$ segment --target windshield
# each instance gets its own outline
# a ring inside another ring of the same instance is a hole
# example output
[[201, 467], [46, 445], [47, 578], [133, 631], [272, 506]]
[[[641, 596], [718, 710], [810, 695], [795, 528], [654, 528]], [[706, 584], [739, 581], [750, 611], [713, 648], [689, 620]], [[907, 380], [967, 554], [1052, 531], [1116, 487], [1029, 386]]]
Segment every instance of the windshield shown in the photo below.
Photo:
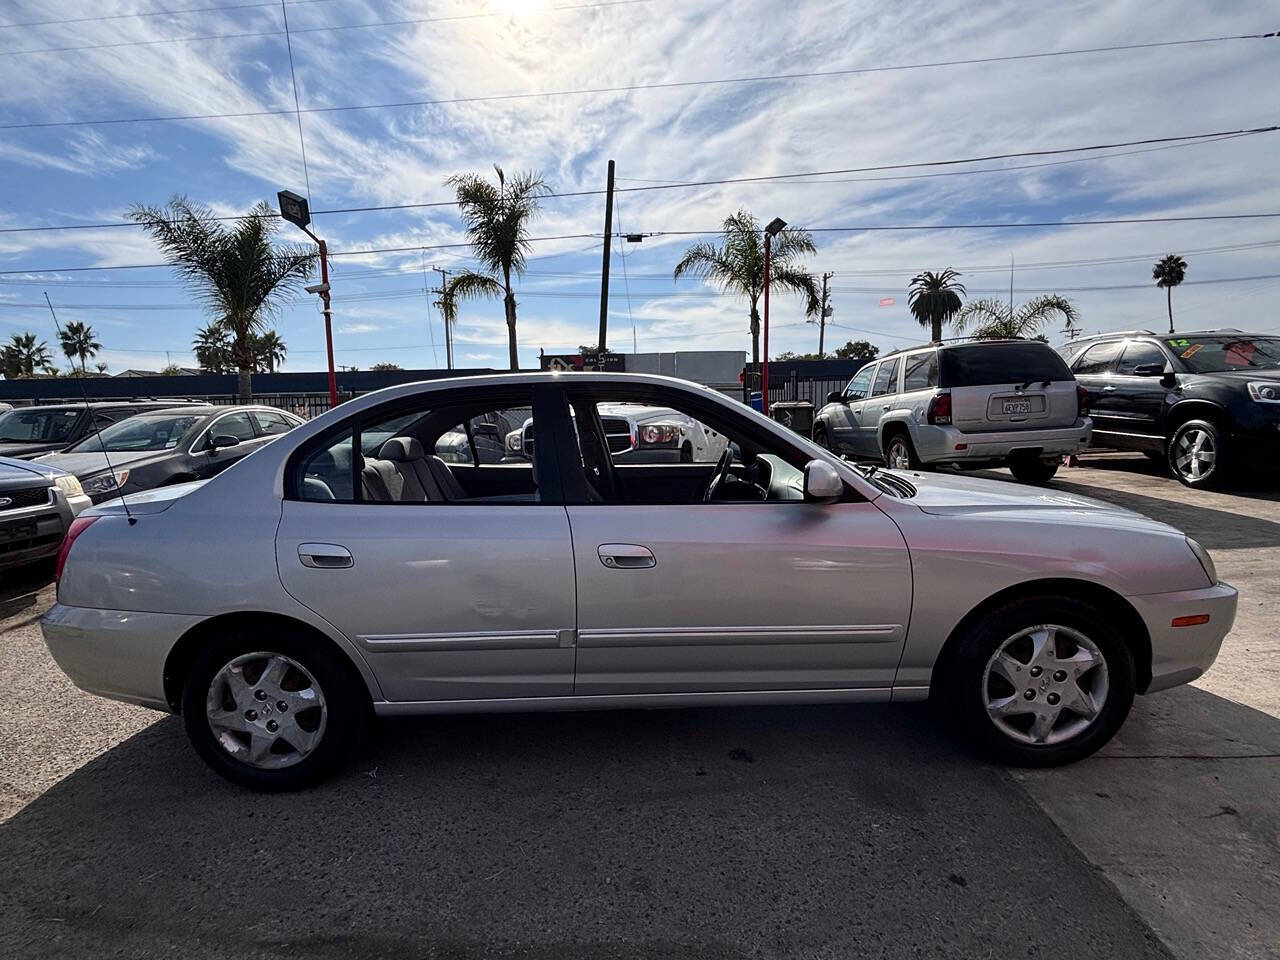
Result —
[[73, 436], [74, 428], [82, 413], [80, 409], [53, 408], [47, 409], [37, 407], [13, 410], [0, 415], [0, 442], [65, 443]]
[[202, 413], [184, 413], [178, 414], [136, 416], [108, 426], [99, 433], [80, 442], [68, 452], [95, 452], [105, 449], [110, 452], [160, 451], [176, 447], [184, 435], [207, 415]]
[[1166, 339], [1168, 345], [1192, 373], [1211, 373], [1238, 370], [1280, 367], [1280, 338], [1268, 337], [1228, 336], [1220, 336]]

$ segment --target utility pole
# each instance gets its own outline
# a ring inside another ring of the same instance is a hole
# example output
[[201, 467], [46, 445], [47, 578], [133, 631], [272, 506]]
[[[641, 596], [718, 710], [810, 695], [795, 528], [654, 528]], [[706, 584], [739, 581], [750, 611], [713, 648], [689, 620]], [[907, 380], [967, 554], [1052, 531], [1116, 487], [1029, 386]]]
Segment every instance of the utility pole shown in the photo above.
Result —
[[615, 170], [615, 161], [611, 159], [608, 163], [604, 235], [602, 262], [601, 293], [599, 319], [599, 330], [597, 348], [602, 358], [606, 353], [607, 319], [612, 229]]
[[433, 291], [441, 295], [441, 308], [445, 334], [447, 369], [452, 370], [454, 366], [451, 325], [443, 302], [449, 271], [443, 268], [433, 266], [432, 270], [441, 274], [441, 287]]
[[820, 328], [819, 349], [818, 353], [820, 359], [825, 356], [824, 345], [826, 320], [829, 315], [828, 310], [828, 281], [834, 274], [830, 272], [825, 272], [822, 278], [822, 290], [818, 323]]
[[1014, 257], [1011, 253], [1010, 264], [1010, 282], [1009, 305], [1009, 314], [1011, 321], [1013, 316], [1014, 277]]

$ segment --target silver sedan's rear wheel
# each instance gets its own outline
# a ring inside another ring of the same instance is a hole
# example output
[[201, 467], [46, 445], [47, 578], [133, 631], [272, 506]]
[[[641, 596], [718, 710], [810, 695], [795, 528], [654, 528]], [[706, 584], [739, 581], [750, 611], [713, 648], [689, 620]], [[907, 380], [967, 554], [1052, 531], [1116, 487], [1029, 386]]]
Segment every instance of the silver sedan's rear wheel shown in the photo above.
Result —
[[196, 659], [185, 679], [182, 703], [183, 721], [192, 744], [214, 770], [233, 782], [252, 789], [274, 791], [295, 789], [319, 782], [339, 765], [359, 738], [371, 710], [368, 693], [351, 663], [323, 638], [271, 624], [260, 628], [252, 626], [234, 629], [212, 641]]
[[206, 698], [206, 717], [217, 742], [231, 757], [256, 769], [271, 770], [294, 765], [309, 756], [322, 742], [327, 722], [327, 706], [322, 688], [313, 675], [301, 664], [284, 655], [260, 651], [241, 655], [228, 662], [215, 674]]
[[1092, 753], [1111, 738], [1127, 716], [1135, 691], [1135, 668], [1132, 650], [1122, 631], [1126, 620], [1114, 611], [1063, 597], [1025, 597], [989, 611], [964, 626], [935, 670], [934, 691], [946, 701], [954, 718], [984, 752], [1005, 763], [1029, 766], [1053, 766], [1072, 762]]

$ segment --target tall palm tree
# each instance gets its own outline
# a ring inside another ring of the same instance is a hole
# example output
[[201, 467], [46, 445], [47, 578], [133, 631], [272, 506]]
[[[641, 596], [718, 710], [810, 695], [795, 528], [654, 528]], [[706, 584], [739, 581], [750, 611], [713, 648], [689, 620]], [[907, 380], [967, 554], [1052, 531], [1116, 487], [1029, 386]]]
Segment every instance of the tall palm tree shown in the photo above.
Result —
[[70, 361], [79, 360], [82, 374], [87, 373], [87, 359], [94, 357], [103, 346], [97, 341], [90, 325], [80, 321], [70, 321], [59, 332], [61, 349]]
[[950, 267], [939, 272], [925, 271], [912, 278], [909, 288], [908, 306], [910, 311], [922, 327], [930, 328], [932, 342], [941, 341], [943, 325], [949, 322], [961, 309], [963, 296], [967, 294], [964, 285], [958, 281], [960, 274]]
[[1174, 324], [1171, 305], [1171, 292], [1173, 288], [1183, 282], [1187, 268], [1187, 263], [1181, 256], [1170, 253], [1153, 265], [1152, 276], [1156, 283], [1157, 287], [1166, 289], [1169, 321], [1169, 333], [1174, 334]]
[[974, 324], [973, 339], [1027, 339], [1040, 336], [1040, 328], [1055, 315], [1063, 319], [1067, 332], [1075, 332], [1080, 314], [1071, 300], [1058, 294], [1045, 294], [1036, 297], [1013, 309], [1006, 301], [994, 298], [971, 301], [955, 317], [955, 327], [962, 331]]
[[283, 364], [287, 356], [287, 345], [274, 329], [273, 329], [255, 337], [256, 368], [260, 369], [265, 368], [266, 372], [275, 372], [278, 366]]
[[301, 286], [314, 270], [317, 252], [300, 245], [272, 245], [271, 240], [280, 225], [269, 206], [260, 202], [230, 226], [216, 219], [208, 207], [176, 195], [164, 208], [134, 204], [128, 216], [145, 227], [184, 280], [195, 289], [212, 315], [230, 333], [233, 358], [239, 375], [238, 391], [241, 404], [251, 400], [251, 374], [255, 366], [254, 337], [265, 325], [268, 317], [278, 311], [283, 298]]
[[[723, 220], [720, 243], [705, 241], [690, 246], [673, 270], [673, 280], [688, 275], [710, 283], [727, 292], [746, 297], [750, 306], [750, 328], [753, 364], [760, 363], [760, 319], [758, 304], [764, 285], [764, 249], [760, 224], [749, 211], [741, 209]], [[799, 261], [802, 255], [817, 253], [810, 233], [800, 229], [784, 229], [771, 241], [770, 260], [770, 285], [785, 291], [803, 294], [806, 298], [806, 316], [815, 316], [820, 308], [819, 288], [815, 279]]]
[[31, 377], [39, 370], [46, 373], [52, 365], [52, 355], [45, 341], [38, 341], [34, 333], [27, 332], [22, 334], [12, 334], [10, 342], [3, 347], [3, 365], [6, 379], [15, 379], [19, 377]]
[[517, 173], [509, 182], [500, 166], [495, 165], [497, 184], [493, 184], [478, 174], [470, 173], [449, 177], [444, 183], [455, 188], [456, 201], [473, 253], [487, 272], [465, 272], [454, 278], [471, 277], [476, 290], [487, 287], [483, 281], [501, 285], [508, 336], [510, 369], [519, 370], [516, 324], [516, 301], [512, 286], [512, 276], [521, 277], [525, 272], [529, 225], [540, 210], [540, 198], [550, 190], [541, 175], [534, 172]]

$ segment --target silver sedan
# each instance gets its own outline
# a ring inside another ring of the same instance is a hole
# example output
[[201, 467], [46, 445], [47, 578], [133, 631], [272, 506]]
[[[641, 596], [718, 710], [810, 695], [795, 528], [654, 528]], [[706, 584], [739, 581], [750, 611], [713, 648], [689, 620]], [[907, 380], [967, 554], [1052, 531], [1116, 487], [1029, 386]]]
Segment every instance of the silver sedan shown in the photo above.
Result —
[[[370, 715], [936, 699], [984, 753], [1013, 764], [1057, 765], [1083, 758], [1107, 741], [1124, 721], [1134, 697], [1193, 680], [1209, 668], [1234, 618], [1236, 597], [1201, 546], [1165, 524], [1084, 498], [979, 479], [858, 468], [716, 392], [662, 377], [607, 374], [514, 374], [403, 385], [364, 396], [300, 427], [206, 483], [161, 489], [94, 507], [75, 521], [59, 574], [58, 601], [42, 622], [47, 644], [64, 672], [89, 692], [181, 714], [195, 749], [223, 776], [253, 789], [287, 789], [318, 782], [356, 748]], [[676, 409], [729, 441], [716, 463], [615, 462], [600, 413], [619, 403]], [[532, 410], [533, 457], [494, 463], [476, 444], [482, 426]], [[462, 434], [469, 442], [448, 462], [433, 454], [441, 436]]]

